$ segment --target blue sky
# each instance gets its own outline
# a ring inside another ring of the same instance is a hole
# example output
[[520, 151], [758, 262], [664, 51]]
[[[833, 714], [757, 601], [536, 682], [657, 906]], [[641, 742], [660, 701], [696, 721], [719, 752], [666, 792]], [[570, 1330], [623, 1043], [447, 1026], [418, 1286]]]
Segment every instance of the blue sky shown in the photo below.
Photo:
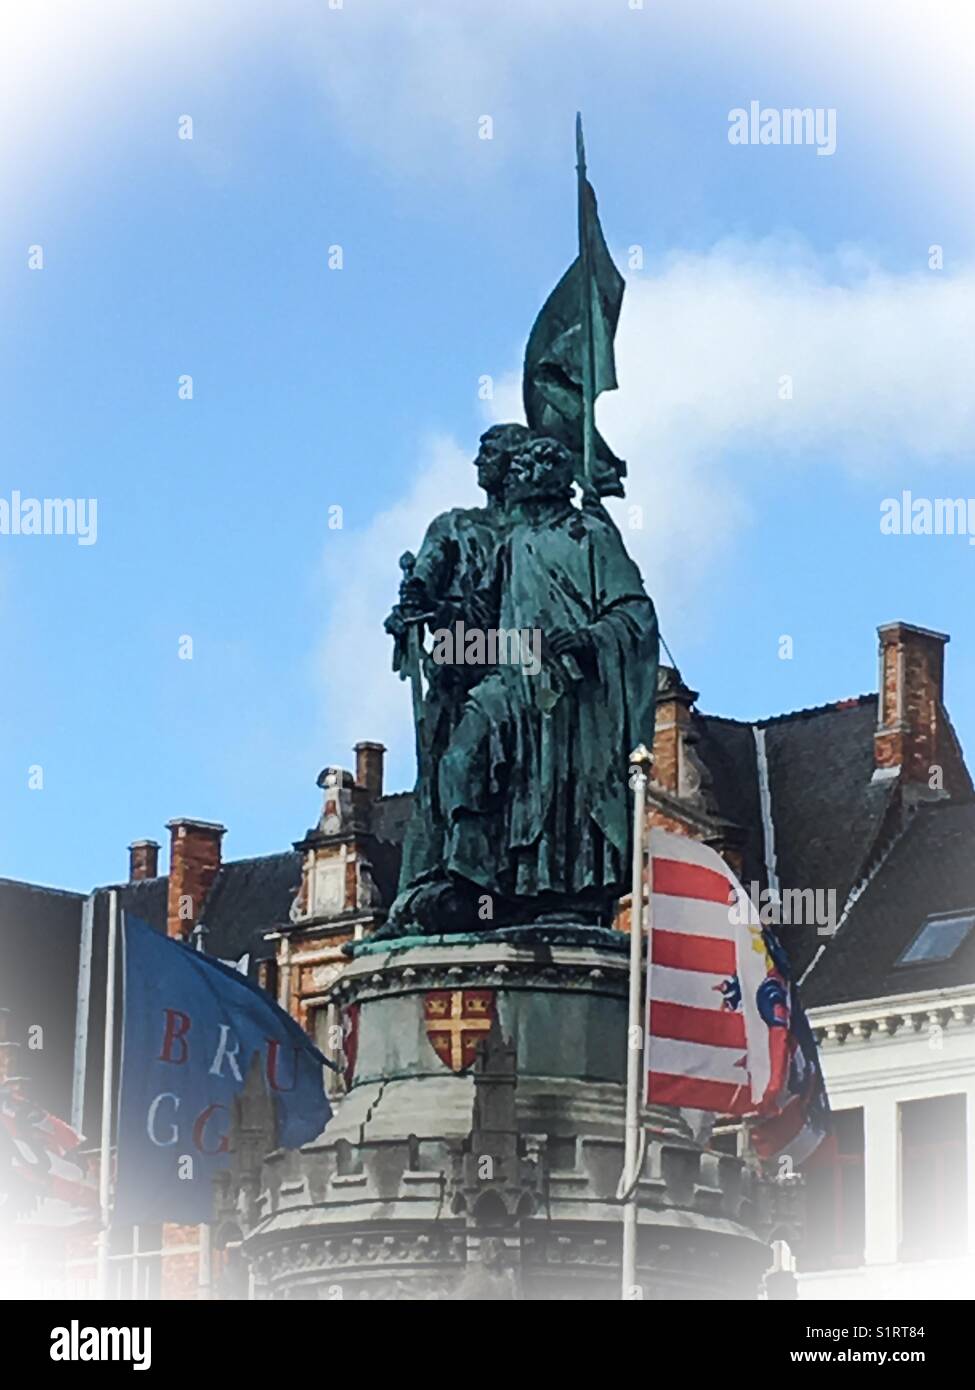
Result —
[[[28, 15], [5, 16], [4, 151], [0, 152], [3, 470], [0, 495], [96, 497], [98, 541], [0, 535], [0, 611], [7, 657], [0, 693], [0, 874], [78, 888], [123, 877], [129, 840], [157, 837], [177, 814], [223, 821], [231, 858], [284, 848], [317, 818], [319, 768], [349, 762], [356, 737], [389, 742], [391, 787], [412, 780], [408, 693], [390, 673], [380, 624], [398, 583], [397, 557], [438, 509], [473, 499], [470, 461], [486, 421], [516, 414], [521, 350], [538, 307], [574, 253], [573, 113], [581, 106], [605, 232], [629, 282], [619, 342], [620, 392], [600, 403], [600, 427], [626, 457], [646, 524], [631, 537], [668, 641], [706, 710], [753, 718], [873, 689], [876, 624], [899, 617], [950, 632], [947, 698], [964, 746], [975, 747], [975, 624], [970, 605], [975, 551], [963, 537], [882, 537], [879, 504], [886, 495], [969, 496], [972, 488], [972, 102], [960, 66], [975, 29], [961, 0], [923, 22], [906, 3], [753, 4], [746, 18], [717, 3], [628, 9], [627, 0], [475, 6], [286, 0], [273, 4], [96, 3], [84, 9], [40, 0]], [[837, 151], [729, 145], [728, 110], [761, 104], [836, 108]], [[776, 383], [792, 374], [795, 399], [780, 402]], [[930, 245], [944, 247], [944, 270], [928, 269]], [[477, 398], [483, 374], [496, 382], [493, 402]], [[778, 659], [780, 635], [794, 637], [794, 659]], [[180, 375], [193, 375], [193, 400], [178, 399]], [[43, 270], [27, 269], [31, 245], [43, 246]], [[193, 117], [193, 140], [177, 139], [180, 116]], [[643, 270], [627, 268], [631, 246], [644, 248]], [[494, 119], [493, 140], [477, 138], [482, 115]], [[178, 659], [181, 636], [193, 637], [193, 660]], [[333, 244], [343, 246], [343, 269], [327, 268]]]

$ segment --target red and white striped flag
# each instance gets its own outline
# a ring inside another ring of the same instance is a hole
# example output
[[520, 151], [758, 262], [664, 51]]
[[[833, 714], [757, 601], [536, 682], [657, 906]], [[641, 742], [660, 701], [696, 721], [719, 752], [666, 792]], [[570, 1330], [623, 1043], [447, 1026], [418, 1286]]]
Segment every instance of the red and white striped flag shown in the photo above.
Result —
[[[5, 1196], [21, 1209], [52, 1203], [65, 1210], [56, 1214], [58, 1219], [68, 1212], [93, 1212], [98, 1206], [97, 1188], [76, 1153], [83, 1139], [69, 1125], [31, 1101], [14, 1081], [0, 1088], [0, 1202]], [[53, 1216], [50, 1208], [45, 1206], [44, 1217]]]
[[[687, 837], [655, 829], [650, 832], [652, 920], [648, 949], [646, 1100], [731, 1117], [760, 1116], [766, 1158], [785, 1150], [777, 1142], [779, 1135], [793, 1148], [797, 1139], [796, 1124], [807, 1131], [801, 1145], [804, 1158], [826, 1131], [828, 1110], [814, 1043], [789, 975], [788, 962], [773, 934], [763, 927], [756, 907], [716, 851]], [[784, 1126], [771, 1123], [784, 1114], [790, 1119]]]

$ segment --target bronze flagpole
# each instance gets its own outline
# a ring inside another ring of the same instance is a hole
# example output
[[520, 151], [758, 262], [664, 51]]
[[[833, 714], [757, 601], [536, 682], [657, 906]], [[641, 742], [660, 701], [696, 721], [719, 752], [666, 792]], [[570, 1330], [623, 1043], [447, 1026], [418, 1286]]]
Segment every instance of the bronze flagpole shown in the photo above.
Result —
[[591, 484], [594, 474], [594, 441], [595, 437], [594, 408], [595, 391], [592, 294], [592, 273], [586, 191], [587, 177], [581, 113], [576, 114], [576, 129], [579, 253], [581, 277], [581, 352], [583, 407], [583, 465], [585, 481]]
[[[406, 619], [405, 647], [406, 655], [404, 670], [410, 679], [415, 733], [415, 751], [418, 777], [423, 774], [424, 746], [424, 696], [422, 680], [423, 624], [432, 614], [420, 614]], [[417, 559], [411, 551], [406, 551], [400, 558], [399, 564], [405, 579], [411, 579]]]

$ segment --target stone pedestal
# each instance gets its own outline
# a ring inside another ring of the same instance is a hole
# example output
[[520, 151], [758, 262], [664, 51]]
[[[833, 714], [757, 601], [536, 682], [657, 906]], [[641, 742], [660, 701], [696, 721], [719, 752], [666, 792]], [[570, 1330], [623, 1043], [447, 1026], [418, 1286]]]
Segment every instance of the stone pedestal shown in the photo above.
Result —
[[[616, 1196], [622, 1166], [628, 939], [617, 932], [537, 930], [373, 945], [350, 964], [335, 992], [350, 1026], [351, 1086], [322, 1137], [297, 1153], [272, 1153], [258, 1172], [239, 1171], [225, 1191], [224, 1216], [238, 1221], [258, 1296], [273, 1298], [431, 1299], [617, 1299], [620, 1295], [621, 1208]], [[737, 1158], [702, 1149], [676, 1111], [647, 1112], [647, 1139], [640, 1183], [639, 1280], [644, 1298], [753, 1298], [770, 1260], [765, 1239], [773, 1225], [773, 1191]]]

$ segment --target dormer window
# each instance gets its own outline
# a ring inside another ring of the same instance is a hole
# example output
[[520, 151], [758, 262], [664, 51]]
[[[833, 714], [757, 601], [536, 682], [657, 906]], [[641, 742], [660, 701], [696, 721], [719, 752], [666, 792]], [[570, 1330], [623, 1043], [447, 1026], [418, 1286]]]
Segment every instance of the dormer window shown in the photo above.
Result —
[[907, 965], [940, 962], [951, 959], [975, 927], [975, 909], [947, 914], [932, 915], [923, 924], [909, 945], [901, 954], [897, 961], [897, 965]]

